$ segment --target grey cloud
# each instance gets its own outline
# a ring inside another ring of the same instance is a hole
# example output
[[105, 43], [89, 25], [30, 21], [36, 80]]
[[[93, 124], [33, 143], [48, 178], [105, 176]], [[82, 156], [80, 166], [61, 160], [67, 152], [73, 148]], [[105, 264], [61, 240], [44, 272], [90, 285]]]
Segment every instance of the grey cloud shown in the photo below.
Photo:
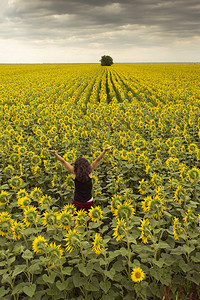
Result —
[[[198, 0], [176, 0], [172, 1], [154, 0], [121, 0], [117, 1], [105, 0], [86, 0], [82, 1], [54, 0], [35, 0], [33, 1], [21, 0], [10, 1], [10, 5], [4, 10], [4, 20], [1, 20], [2, 24], [0, 31], [1, 36], [9, 38], [14, 36], [31, 39], [53, 39], [62, 41], [70, 39], [75, 42], [76, 38], [79, 43], [84, 43], [84, 40], [93, 43], [104, 41], [104, 33], [111, 32], [107, 37], [106, 43], [111, 44], [117, 42], [118, 37], [125, 43], [135, 42], [135, 34], [138, 38], [138, 43], [147, 44], [144, 39], [145, 33], [157, 39], [164, 37], [169, 41], [178, 38], [182, 39], [199, 36], [200, 20], [200, 5]], [[124, 30], [124, 27], [131, 25], [129, 29]], [[143, 26], [145, 28], [144, 32], [140, 30]]]

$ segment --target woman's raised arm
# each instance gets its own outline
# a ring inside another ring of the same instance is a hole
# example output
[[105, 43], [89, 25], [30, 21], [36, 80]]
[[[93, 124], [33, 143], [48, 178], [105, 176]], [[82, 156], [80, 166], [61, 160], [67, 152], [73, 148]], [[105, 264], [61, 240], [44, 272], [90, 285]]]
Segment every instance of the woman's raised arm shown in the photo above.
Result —
[[105, 148], [103, 151], [95, 160], [91, 165], [91, 168], [93, 172], [97, 166], [102, 158], [103, 158], [106, 152], [114, 147], [115, 146], [112, 146]]
[[65, 166], [70, 172], [74, 174], [74, 167], [64, 160], [64, 158], [63, 158], [57, 154], [55, 150], [46, 150], [51, 153]]

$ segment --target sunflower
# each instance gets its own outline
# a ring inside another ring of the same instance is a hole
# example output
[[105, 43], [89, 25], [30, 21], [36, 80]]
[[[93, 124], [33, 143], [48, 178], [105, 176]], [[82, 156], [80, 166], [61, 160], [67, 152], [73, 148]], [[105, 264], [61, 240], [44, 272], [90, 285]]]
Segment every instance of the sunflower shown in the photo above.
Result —
[[180, 176], [183, 182], [186, 180], [187, 176], [187, 174], [189, 170], [187, 166], [183, 164], [182, 163], [179, 167], [180, 172]]
[[41, 159], [39, 155], [35, 155], [31, 157], [31, 163], [33, 166], [38, 165], [41, 163]]
[[41, 151], [41, 157], [45, 158], [49, 156], [48, 155], [47, 148], [42, 148]]
[[47, 245], [47, 241], [43, 236], [39, 235], [39, 236], [35, 238], [32, 244], [32, 248], [35, 253], [44, 253], [46, 248], [47, 248], [48, 244]]
[[12, 165], [8, 165], [5, 169], [4, 167], [4, 172], [7, 176], [11, 177], [14, 173], [15, 170], [13, 166]]
[[133, 190], [130, 188], [126, 188], [125, 190], [124, 188], [123, 196], [125, 200], [129, 200], [129, 199], [133, 198]]
[[20, 146], [18, 149], [19, 156], [20, 155], [22, 155], [26, 153], [27, 152], [27, 148], [24, 146]]
[[47, 141], [47, 137], [43, 134], [42, 134], [39, 139], [41, 143], [45, 143]]
[[141, 150], [138, 146], [136, 149], [135, 147], [134, 154], [135, 156], [139, 156], [141, 154]]
[[98, 181], [98, 177], [95, 175], [92, 176], [93, 185], [97, 185]]
[[179, 203], [180, 205], [182, 201], [185, 201], [186, 197], [186, 191], [183, 187], [182, 185], [178, 185], [177, 189], [175, 190], [174, 197], [173, 197], [175, 201]]
[[171, 169], [175, 168], [175, 167], [178, 163], [180, 161], [176, 158], [169, 157], [171, 158], [167, 159], [166, 164], [169, 169]]
[[52, 226], [54, 229], [58, 224], [58, 213], [52, 211], [50, 212], [44, 212], [43, 215], [43, 226], [47, 226], [45, 227]]
[[18, 222], [15, 220], [12, 225], [11, 229], [12, 231], [14, 241], [15, 240], [20, 240], [23, 235], [24, 230], [25, 228], [23, 223], [22, 222]]
[[59, 171], [61, 171], [63, 167], [62, 163], [60, 161], [56, 161], [54, 165], [56, 170]]
[[82, 209], [78, 211], [77, 214], [76, 219], [75, 217], [76, 227], [82, 227], [86, 225], [88, 220], [88, 216], [85, 210], [83, 209]]
[[146, 155], [145, 157], [144, 151], [143, 153], [139, 155], [137, 159], [140, 164], [144, 164], [148, 161], [148, 157]]
[[20, 168], [20, 176], [24, 175], [23, 174], [23, 166], [20, 162], [19, 166]]
[[41, 189], [36, 187], [31, 191], [30, 196], [34, 201], [39, 201], [43, 194]]
[[32, 165], [31, 170], [34, 175], [38, 175], [40, 170], [40, 167], [37, 165], [34, 166], [33, 167]]
[[118, 177], [116, 181], [116, 190], [120, 191], [121, 190], [124, 188], [124, 181], [123, 177]]
[[18, 206], [23, 207], [28, 207], [30, 205], [31, 201], [31, 199], [27, 196], [23, 197], [22, 197], [18, 199]]
[[160, 140], [158, 139], [154, 139], [152, 142], [153, 147], [155, 148], [159, 148], [160, 144]]
[[59, 261], [63, 255], [64, 251], [62, 250], [61, 245], [57, 245], [54, 243], [56, 242], [52, 243], [47, 247], [47, 256], [50, 260], [50, 262], [52, 265], [56, 265], [54, 264]]
[[114, 211], [114, 215], [119, 219], [123, 219], [127, 221], [127, 220], [131, 219], [134, 214], [135, 214], [135, 210], [129, 201], [125, 201], [125, 202], [118, 205], [116, 210]]
[[[186, 150], [184, 145], [182, 145], [181, 150], [182, 153], [185, 153]], [[199, 152], [198, 151], [198, 153], [199, 153]]]
[[98, 222], [103, 215], [103, 212], [99, 206], [95, 206], [97, 207], [91, 207], [91, 210], [90, 208], [88, 214], [90, 218], [93, 222]]
[[140, 185], [138, 187], [139, 192], [142, 194], [147, 194], [149, 190], [149, 184], [147, 180], [146, 182], [143, 178], [140, 182], [139, 180]]
[[151, 196], [148, 195], [147, 198], [146, 196], [142, 202], [141, 200], [142, 208], [145, 213], [148, 212], [149, 208], [149, 202], [151, 202], [153, 200]]
[[30, 158], [30, 159], [36, 154], [32, 151], [29, 151], [27, 154], [28, 158]]
[[38, 219], [39, 215], [35, 207], [31, 206], [24, 210], [24, 214], [25, 218], [24, 221], [27, 227], [34, 225], [38, 222]]
[[148, 175], [149, 174], [150, 166], [151, 165], [147, 164], [145, 169], [145, 173]]
[[92, 241], [93, 245], [92, 250], [98, 255], [100, 255], [103, 250], [105, 249], [104, 246], [102, 236], [101, 238], [100, 234], [96, 233], [94, 238], [93, 239], [93, 243]]
[[146, 244], [147, 242], [148, 244], [148, 238], [151, 238], [152, 236], [151, 231], [152, 229], [150, 223], [148, 219], [144, 219], [142, 220], [141, 221], [141, 227], [138, 227], [138, 230], [139, 228], [142, 232], [140, 238], [141, 240], [142, 238], [142, 242]]
[[169, 155], [173, 157], [176, 156], [177, 156], [177, 152], [178, 152], [176, 147], [175, 146], [171, 146], [173, 147], [170, 147], [168, 151]]
[[19, 199], [24, 197], [28, 197], [28, 192], [24, 189], [20, 189], [17, 193], [16, 195], [18, 200]]
[[127, 151], [125, 151], [124, 149], [120, 151], [119, 154], [120, 158], [123, 160], [128, 160]]
[[18, 153], [12, 153], [9, 159], [10, 162], [14, 164], [16, 164], [20, 162], [20, 157]]
[[70, 252], [74, 249], [79, 249], [80, 247], [81, 240], [80, 235], [80, 234], [76, 229], [72, 230], [70, 229], [68, 233], [68, 234], [65, 235], [66, 238], [63, 240], [67, 242], [66, 246], [66, 250], [69, 252]]
[[135, 149], [139, 147], [139, 141], [137, 139], [132, 142], [132, 147]]
[[39, 142], [35, 142], [34, 146], [33, 144], [35, 150], [40, 151], [42, 146], [42, 144], [38, 141]]
[[141, 138], [140, 138], [138, 142], [139, 143], [139, 147], [143, 149], [146, 147], [146, 143], [145, 139]]
[[11, 230], [13, 222], [13, 221], [10, 215], [6, 212], [2, 212], [1, 214], [0, 212], [0, 235], [2, 236], [6, 236], [11, 233], [12, 230]]
[[48, 139], [47, 143], [49, 148], [52, 148], [52, 144], [51, 143], [52, 139]]
[[195, 153], [194, 154], [198, 152], [198, 146], [194, 143], [190, 143], [192, 144], [188, 145], [188, 150], [191, 154]]
[[23, 125], [26, 126], [24, 127], [29, 126], [29, 120], [24, 120], [23, 123]]
[[168, 184], [168, 188], [174, 190], [176, 190], [177, 189], [179, 185], [179, 181], [178, 180], [174, 178], [170, 178], [168, 181], [169, 183]]
[[48, 172], [49, 170], [49, 166], [50, 168], [49, 162], [47, 160], [43, 160], [44, 166], [46, 171]]
[[162, 217], [162, 214], [165, 208], [164, 203], [164, 199], [160, 197], [157, 194], [150, 202], [149, 200], [148, 207], [148, 211], [151, 215], [152, 218], [156, 218], [156, 219], [160, 218], [161, 215]]
[[160, 158], [158, 158], [154, 159], [154, 161], [152, 163], [155, 169], [158, 169], [162, 167], [162, 162]]
[[57, 175], [55, 173], [53, 176], [53, 180], [51, 182], [52, 187], [56, 186], [57, 184], [58, 186], [59, 180], [59, 179]]
[[22, 178], [18, 176], [13, 176], [15, 177], [11, 177], [10, 181], [9, 179], [10, 186], [14, 189], [19, 189], [20, 187], [23, 183], [23, 182]]
[[163, 178], [159, 175], [155, 173], [152, 175], [151, 181], [154, 187], [161, 186], [162, 186], [163, 182]]
[[112, 153], [114, 158], [119, 159], [120, 158], [119, 151], [119, 150], [115, 148], [113, 151], [113, 153]]
[[131, 277], [132, 281], [137, 282], [135, 283], [140, 282], [143, 280], [144, 280], [145, 276], [145, 274], [141, 268], [138, 267], [136, 268], [137, 267], [133, 268], [133, 270], [131, 274]]
[[173, 232], [175, 240], [179, 240], [180, 236], [180, 235], [183, 230], [181, 226], [181, 223], [180, 223], [178, 218], [176, 217], [174, 217], [173, 224]]
[[51, 133], [52, 135], [57, 134], [57, 128], [58, 127], [54, 126], [52, 127], [51, 128]]
[[74, 181], [72, 176], [70, 173], [66, 178], [65, 182], [63, 183], [66, 185], [67, 189], [72, 189], [74, 185]]
[[35, 138], [33, 136], [29, 136], [27, 140], [27, 141], [29, 144], [33, 144], [35, 142]]
[[52, 203], [52, 199], [51, 196], [45, 195], [43, 196], [39, 199], [39, 203], [41, 207], [45, 208], [49, 208]]
[[165, 143], [169, 148], [172, 144], [172, 143], [171, 139], [167, 139], [165, 142]]
[[135, 154], [134, 153], [130, 151], [131, 152], [127, 152], [127, 158], [129, 162], [134, 162], [135, 158]]
[[164, 198], [165, 196], [165, 191], [163, 187], [159, 186], [155, 189], [156, 195], [157, 195], [161, 198]]
[[115, 194], [112, 198], [111, 203], [111, 211], [114, 212], [116, 210], [118, 205], [122, 203], [122, 196], [118, 195]]
[[182, 141], [179, 137], [175, 137], [173, 141], [173, 143], [174, 147], [179, 148], [180, 148], [181, 143], [182, 145]]
[[58, 223], [59, 227], [64, 229], [69, 230], [74, 224], [74, 218], [72, 214], [64, 210], [63, 210], [59, 216], [58, 214]]
[[190, 209], [188, 209], [186, 213], [185, 211], [185, 217], [183, 219], [184, 223], [188, 224], [188, 225], [194, 222], [195, 221], [195, 217], [193, 211]]
[[126, 235], [127, 230], [126, 225], [126, 221], [123, 219], [119, 220], [118, 218], [117, 223], [117, 227], [113, 229], [114, 231], [113, 237], [116, 238], [117, 241], [119, 241], [123, 239]]
[[19, 144], [15, 144], [14, 146], [13, 144], [13, 150], [15, 153], [11, 154], [11, 157], [13, 155], [14, 160], [13, 159], [13, 163], [16, 163], [14, 156], [15, 157], [13, 154], [16, 154], [17, 154], [18, 158], [20, 158], [20, 157], [17, 153], [18, 152]]
[[16, 135], [15, 137], [18, 143], [20, 144], [24, 142], [23, 136], [19, 134], [20, 135]]
[[64, 211], [73, 215], [76, 213], [76, 209], [74, 205], [72, 204], [68, 204], [63, 207], [63, 211]]
[[72, 162], [75, 161], [76, 157], [76, 151], [70, 151], [66, 153], [63, 157], [66, 161]]
[[187, 172], [188, 179], [193, 183], [198, 181], [200, 177], [200, 169], [199, 169], [195, 167], [192, 168], [192, 169]]
[[5, 205], [9, 203], [9, 195], [11, 195], [7, 192], [3, 190], [2, 190], [0, 194], [0, 205]]

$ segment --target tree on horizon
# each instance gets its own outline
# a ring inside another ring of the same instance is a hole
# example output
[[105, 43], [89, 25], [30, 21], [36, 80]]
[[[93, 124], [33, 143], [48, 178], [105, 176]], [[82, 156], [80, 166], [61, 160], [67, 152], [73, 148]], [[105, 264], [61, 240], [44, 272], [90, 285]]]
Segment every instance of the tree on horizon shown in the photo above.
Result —
[[101, 58], [100, 63], [101, 61], [101, 66], [111, 66], [113, 64], [113, 60], [112, 57], [111, 57], [107, 55], [103, 55]]

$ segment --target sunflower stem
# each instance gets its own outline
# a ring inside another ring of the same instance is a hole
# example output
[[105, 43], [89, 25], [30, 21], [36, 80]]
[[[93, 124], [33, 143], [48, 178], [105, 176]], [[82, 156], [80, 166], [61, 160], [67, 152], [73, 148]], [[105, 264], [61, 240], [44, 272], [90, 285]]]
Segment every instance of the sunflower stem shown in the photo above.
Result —
[[[63, 271], [62, 265], [60, 260], [59, 259], [59, 263], [61, 274], [61, 278], [63, 284], [64, 282], [64, 278], [63, 273], [62, 269]], [[66, 299], [66, 292], [64, 295], [64, 299]]]
[[28, 245], [27, 240], [24, 233], [23, 232], [23, 237], [27, 248], [28, 250]]
[[[106, 254], [106, 251], [103, 251], [102, 253], [104, 256], [106, 264], [105, 265], [105, 271], [109, 270], [108, 269], [108, 265], [109, 266]], [[104, 284], [106, 281], [107, 277], [104, 272]]]
[[128, 275], [130, 279], [131, 277], [131, 273], [130, 266], [131, 260], [130, 245], [127, 234], [126, 232], [127, 249], [128, 251]]
[[82, 261], [85, 266], [85, 257], [83, 253], [83, 249], [81, 243], [80, 245], [80, 249]]
[[[8, 270], [9, 276], [10, 278], [9, 283], [11, 287], [11, 288], [13, 292], [14, 286], [14, 280], [12, 280], [12, 274], [9, 261], [8, 262], [8, 257], [6, 254], [6, 259]], [[15, 293], [14, 296], [14, 300], [16, 300], [17, 299]]]

